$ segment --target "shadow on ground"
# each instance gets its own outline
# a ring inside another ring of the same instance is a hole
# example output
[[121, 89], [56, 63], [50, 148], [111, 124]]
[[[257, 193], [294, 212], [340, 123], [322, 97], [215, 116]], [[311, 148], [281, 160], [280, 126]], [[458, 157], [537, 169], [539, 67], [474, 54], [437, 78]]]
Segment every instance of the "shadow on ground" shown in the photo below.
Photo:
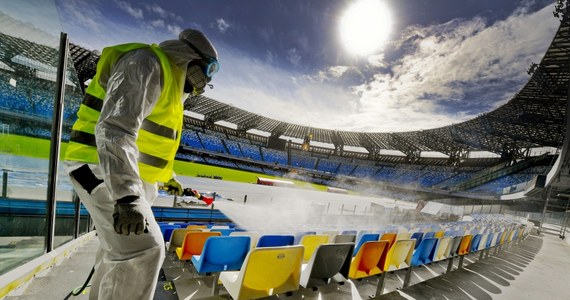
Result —
[[[508, 249], [493, 256], [479, 260], [479, 255], [470, 255], [466, 258], [474, 262], [462, 268], [449, 273], [414, 285], [400, 291], [395, 291], [381, 296], [380, 299], [410, 299], [410, 297], [416, 299], [480, 299], [482, 300], [493, 299], [493, 295], [501, 294], [503, 288], [510, 286], [510, 282], [514, 281], [526, 268], [534, 259], [542, 247], [543, 243], [542, 237], [532, 234], [525, 240], [518, 245], [512, 245]], [[401, 295], [404, 294], [409, 297]]]

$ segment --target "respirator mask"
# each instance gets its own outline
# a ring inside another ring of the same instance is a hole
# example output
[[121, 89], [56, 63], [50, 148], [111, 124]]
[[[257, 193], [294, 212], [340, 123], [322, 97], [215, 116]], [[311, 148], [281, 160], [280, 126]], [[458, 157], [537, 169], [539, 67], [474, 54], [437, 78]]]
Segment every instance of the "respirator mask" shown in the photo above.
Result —
[[[193, 95], [199, 95], [203, 93], [206, 86], [211, 80], [213, 75], [218, 72], [219, 68], [219, 63], [215, 58], [207, 57], [193, 45], [189, 42], [185, 42], [202, 58], [191, 62], [188, 66], [186, 74], [186, 78], [184, 90], [185, 93], [190, 93]], [[214, 86], [210, 85], [211, 89]]]

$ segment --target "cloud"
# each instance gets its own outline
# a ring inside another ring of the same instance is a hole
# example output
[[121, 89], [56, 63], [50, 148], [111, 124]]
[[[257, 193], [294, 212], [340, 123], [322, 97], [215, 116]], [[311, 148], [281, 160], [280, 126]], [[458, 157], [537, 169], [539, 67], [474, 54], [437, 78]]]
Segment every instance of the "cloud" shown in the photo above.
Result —
[[119, 8], [126, 12], [132, 16], [136, 19], [143, 19], [143, 13], [142, 9], [138, 8], [134, 8], [131, 4], [125, 1], [115, 1]]
[[65, 0], [58, 0], [58, 6], [61, 14], [65, 14], [63, 18], [64, 22], [71, 22], [72, 26], [69, 28], [88, 28], [95, 32], [102, 33], [105, 29], [105, 28], [100, 21], [106, 18], [96, 6], [96, 2], [73, 0], [63, 1]]
[[163, 28], [165, 27], [165, 23], [162, 19], [158, 19], [156, 20], [150, 22], [150, 24], [154, 27], [159, 28]]
[[[393, 51], [404, 53], [401, 57], [387, 61], [382, 54], [369, 57], [367, 66], [360, 68], [345, 66], [330, 66], [313, 74], [301, 74], [272, 67], [266, 62], [245, 57], [228, 49], [223, 50], [225, 59], [232, 64], [222, 66], [222, 70], [213, 83], [217, 86], [207, 96], [243, 109], [279, 120], [308, 126], [351, 131], [394, 132], [433, 128], [461, 122], [493, 109], [509, 100], [528, 80], [527, 69], [531, 61], [538, 62], [547, 49], [559, 23], [551, 14], [554, 7], [550, 6], [528, 15], [522, 8], [505, 20], [490, 24], [480, 18], [453, 20], [444, 24], [409, 28], [402, 37], [391, 45]], [[295, 65], [300, 64], [301, 58], [296, 48], [287, 50], [287, 58]], [[346, 85], [346, 81], [359, 83]]]
[[386, 62], [384, 60], [384, 54], [382, 53], [377, 54], [371, 55], [367, 57], [367, 61], [369, 65], [376, 68], [385, 67], [387, 66]]
[[268, 50], [266, 52], [265, 58], [265, 62], [269, 64], [272, 64], [274, 62], [275, 58], [275, 54], [272, 52]]
[[296, 48], [292, 48], [287, 51], [287, 59], [294, 65], [298, 65], [301, 59], [301, 57], [298, 53], [297, 49]]
[[177, 36], [182, 30], [182, 28], [176, 25], [174, 25], [168, 24], [166, 27], [169, 32]]
[[327, 71], [329, 71], [325, 73], [334, 77], [337, 78], [343, 75], [349, 68], [346, 66], [332, 66], [334, 67], [330, 67]]
[[[128, 22], [116, 18], [109, 14], [104, 12], [109, 9], [108, 4], [98, 0], [89, 1], [69, 0], [58, 0], [57, 3], [64, 29], [68, 34], [72, 42], [80, 45], [92, 50], [101, 50], [106, 46], [131, 42], [135, 39], [139, 42], [154, 43], [160, 42], [166, 39], [176, 37], [179, 32], [170, 32], [165, 28], [155, 27], [151, 24], [160, 25], [157, 20], [147, 23], [143, 20], [133, 19]], [[176, 31], [176, 28], [171, 26], [171, 30]]]
[[[558, 24], [557, 20], [551, 17], [552, 5], [532, 14], [527, 14], [527, 9], [521, 8], [505, 20], [487, 26], [485, 19], [456, 20], [423, 28], [410, 28], [395, 45], [398, 50], [405, 51], [405, 55], [390, 65], [390, 72], [375, 74], [370, 81], [355, 88], [359, 96], [358, 105], [362, 128], [373, 127], [374, 122], [394, 130], [413, 130], [437, 127], [463, 121], [495, 108], [509, 100], [528, 80], [526, 70], [532, 61], [538, 62], [547, 49]], [[370, 65], [374, 67], [379, 66], [374, 60]]]
[[168, 11], [157, 4], [153, 3], [152, 5], [148, 4], [145, 5], [145, 9], [149, 12], [153, 14], [156, 14], [159, 18], [164, 19], [168, 19], [173, 20], [179, 22], [183, 22], [183, 18], [180, 16], [172, 12]]
[[230, 26], [230, 24], [222, 18], [220, 18], [216, 20], [217, 29], [222, 33], [224, 33]]
[[169, 13], [164, 9], [162, 7], [155, 3], [151, 4], [153, 5], [146, 5], [146, 9], [149, 11], [153, 12], [160, 16], [161, 18], [165, 18], [168, 17]]

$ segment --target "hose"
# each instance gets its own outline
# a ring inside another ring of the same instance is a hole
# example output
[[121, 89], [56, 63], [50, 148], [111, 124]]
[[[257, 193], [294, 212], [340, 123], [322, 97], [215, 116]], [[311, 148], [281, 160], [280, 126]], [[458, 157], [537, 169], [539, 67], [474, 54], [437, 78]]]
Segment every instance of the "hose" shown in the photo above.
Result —
[[81, 294], [85, 289], [86, 288], [90, 286], [89, 283], [93, 275], [95, 270], [95, 266], [94, 265], [92, 269], [91, 269], [90, 273], [87, 278], [83, 285], [72, 290], [64, 299], [65, 300], [69, 299], [72, 296], [77, 296]]

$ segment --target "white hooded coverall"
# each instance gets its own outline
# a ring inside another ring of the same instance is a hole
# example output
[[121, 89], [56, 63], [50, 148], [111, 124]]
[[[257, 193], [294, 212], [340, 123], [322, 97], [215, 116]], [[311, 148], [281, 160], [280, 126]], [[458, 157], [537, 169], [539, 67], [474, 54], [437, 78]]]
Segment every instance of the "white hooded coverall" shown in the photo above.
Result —
[[[145, 117], [149, 115], [160, 96], [162, 85], [162, 73], [160, 61], [150, 49], [139, 49], [124, 54], [114, 65], [109, 78], [100, 77], [100, 84], [106, 89], [106, 96], [95, 132], [100, 163], [88, 165], [96, 177], [104, 182], [95, 187], [90, 195], [74, 178], [70, 178], [78, 195], [93, 219], [100, 243], [96, 258], [95, 266], [96, 270], [92, 282], [89, 299], [153, 299], [160, 269], [165, 258], [163, 237], [151, 210], [151, 206], [157, 196], [157, 183], [147, 183], [140, 178], [137, 164], [138, 150], [136, 143], [137, 134]], [[124, 235], [115, 232], [113, 224], [113, 213], [115, 200], [130, 195], [140, 196], [144, 213], [148, 222], [148, 233]], [[168, 57], [170, 64], [185, 70], [191, 60], [201, 58], [181, 40], [168, 40], [159, 45]], [[67, 171], [71, 172], [85, 164], [77, 161], [66, 161]], [[183, 38], [184, 31], [179, 38]]]

